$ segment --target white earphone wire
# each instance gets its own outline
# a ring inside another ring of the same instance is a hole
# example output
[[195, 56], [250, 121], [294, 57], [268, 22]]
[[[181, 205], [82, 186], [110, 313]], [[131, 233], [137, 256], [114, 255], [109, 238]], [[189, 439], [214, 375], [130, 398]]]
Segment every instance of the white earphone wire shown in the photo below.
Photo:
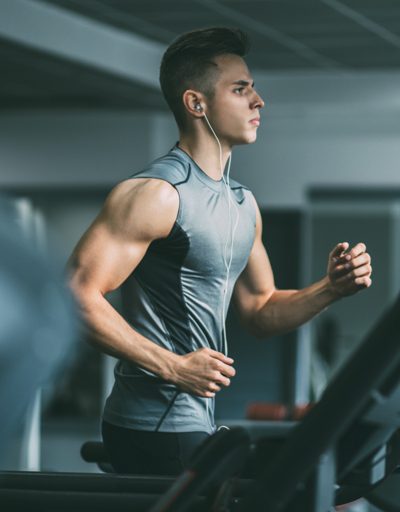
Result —
[[[231, 232], [230, 237], [231, 239], [229, 259], [227, 261], [227, 254], [229, 239], [229, 232], [227, 235], [224, 250], [223, 258], [226, 271], [226, 279], [223, 291], [222, 324], [222, 337], [223, 351], [226, 356], [228, 353], [228, 349], [226, 331], [225, 318], [226, 300], [229, 281], [229, 277], [233, 256], [233, 247], [236, 230], [238, 225], [239, 215], [238, 209], [232, 196], [229, 179], [231, 164], [231, 153], [228, 158], [227, 180], [225, 180], [222, 158], [222, 148], [219, 139], [211, 125], [205, 113], [204, 112], [204, 117], [210, 129], [218, 144], [219, 149], [221, 177], [225, 185], [225, 188], [227, 192], [228, 204], [229, 226]], [[231, 206], [233, 205], [236, 212], [236, 219], [232, 227], [232, 221]]]

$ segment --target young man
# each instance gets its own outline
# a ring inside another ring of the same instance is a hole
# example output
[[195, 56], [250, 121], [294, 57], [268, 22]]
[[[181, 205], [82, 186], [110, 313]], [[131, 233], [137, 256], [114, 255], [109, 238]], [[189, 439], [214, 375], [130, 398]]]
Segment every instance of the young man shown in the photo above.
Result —
[[[232, 180], [228, 186], [222, 175], [234, 145], [255, 143], [263, 101], [254, 88], [253, 80], [243, 58], [247, 50], [247, 39], [241, 31], [224, 28], [211, 28], [184, 34], [169, 47], [163, 57], [160, 74], [161, 88], [178, 124], [179, 141], [168, 154], [151, 163], [146, 169], [118, 184], [111, 192], [101, 212], [79, 243], [71, 258], [72, 286], [81, 304], [87, 322], [100, 348], [119, 359], [115, 369], [115, 385], [106, 403], [103, 420], [103, 438], [114, 468], [121, 472], [156, 473], [179, 473], [195, 447], [215, 429], [213, 415], [214, 397], [235, 375], [233, 361], [227, 354], [224, 323], [231, 296], [243, 324], [254, 334], [264, 337], [293, 329], [308, 321], [334, 301], [371, 285], [371, 264], [365, 245], [361, 243], [350, 249], [347, 243], [339, 243], [329, 255], [327, 276], [304, 290], [277, 290], [268, 257], [261, 240], [261, 215], [250, 190]], [[120, 287], [122, 291], [124, 318], [104, 299], [107, 293]]]

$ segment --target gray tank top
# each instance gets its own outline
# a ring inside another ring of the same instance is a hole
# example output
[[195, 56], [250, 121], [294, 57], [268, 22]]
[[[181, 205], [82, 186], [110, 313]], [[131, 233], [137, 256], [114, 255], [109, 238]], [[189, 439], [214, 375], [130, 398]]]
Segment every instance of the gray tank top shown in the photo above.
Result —
[[[237, 216], [231, 208], [231, 226], [229, 221], [227, 189], [222, 180], [218, 181], [211, 179], [177, 144], [164, 156], [151, 163], [146, 169], [135, 174], [131, 178], [153, 178], [165, 180], [175, 187], [179, 195], [179, 209], [173, 229], [167, 238], [154, 241], [149, 247], [142, 261], [124, 283], [121, 290], [124, 316], [134, 329], [155, 343], [180, 355], [186, 354], [204, 347], [224, 352], [222, 331], [234, 285], [238, 277], [245, 267], [254, 241], [256, 216], [254, 202], [250, 191], [234, 180], [230, 180], [230, 186], [240, 215], [235, 234], [225, 307], [223, 312], [223, 297], [227, 274], [223, 256], [227, 238], [231, 234], [233, 222]], [[114, 369], [115, 382], [111, 393], [106, 402], [103, 418], [108, 422], [123, 427], [141, 430], [156, 430], [159, 420], [167, 413], [158, 431], [167, 432], [214, 431], [214, 399], [208, 399], [181, 392], [175, 396], [178, 390], [175, 386], [133, 363], [119, 360]], [[229, 258], [229, 250], [225, 259]]]

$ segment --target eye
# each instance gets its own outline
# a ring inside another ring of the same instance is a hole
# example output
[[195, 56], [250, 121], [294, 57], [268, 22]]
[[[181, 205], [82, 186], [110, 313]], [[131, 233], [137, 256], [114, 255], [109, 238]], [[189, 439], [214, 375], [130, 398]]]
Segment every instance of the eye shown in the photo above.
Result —
[[241, 94], [244, 89], [244, 87], [239, 87], [234, 89], [234, 93], [239, 94]]

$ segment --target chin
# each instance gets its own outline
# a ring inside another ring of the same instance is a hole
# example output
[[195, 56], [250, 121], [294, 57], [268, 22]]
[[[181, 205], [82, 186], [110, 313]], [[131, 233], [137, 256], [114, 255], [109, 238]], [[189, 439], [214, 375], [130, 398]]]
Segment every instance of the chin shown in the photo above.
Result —
[[257, 139], [257, 128], [249, 131], [248, 131], [244, 134], [246, 139], [246, 144], [250, 144], [254, 143]]
[[245, 138], [239, 143], [242, 144], [253, 144], [257, 139], [257, 135], [253, 135], [252, 133], [252, 135]]
[[254, 143], [257, 139], [257, 134], [255, 133], [250, 133], [252, 134], [247, 134], [239, 138], [239, 137], [233, 141], [232, 140], [232, 145], [235, 146], [242, 146], [245, 144], [254, 144]]

